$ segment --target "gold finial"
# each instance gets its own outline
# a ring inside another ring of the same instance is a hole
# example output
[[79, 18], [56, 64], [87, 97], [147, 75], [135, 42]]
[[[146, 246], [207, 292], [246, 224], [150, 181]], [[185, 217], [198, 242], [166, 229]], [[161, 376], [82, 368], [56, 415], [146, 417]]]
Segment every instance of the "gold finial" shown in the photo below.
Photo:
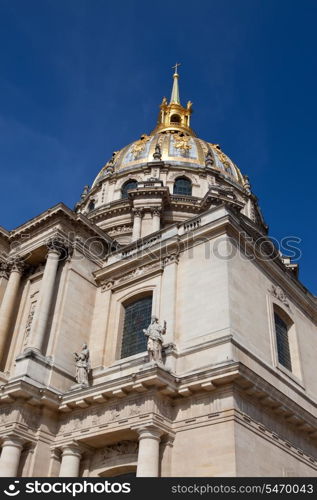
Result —
[[161, 103], [157, 126], [151, 134], [158, 132], [165, 131], [180, 132], [188, 136], [195, 136], [194, 132], [190, 127], [190, 117], [192, 113], [192, 102], [189, 100], [186, 107], [181, 105], [179, 91], [179, 79], [178, 68], [182, 63], [177, 63], [172, 67], [174, 70], [172, 91], [170, 100], [168, 104], [166, 97], [164, 97]]
[[174, 66], [171, 68], [175, 69], [174, 75], [177, 74], [178, 74], [177, 69], [179, 65], [180, 67], [181, 63], [176, 63], [175, 66]]

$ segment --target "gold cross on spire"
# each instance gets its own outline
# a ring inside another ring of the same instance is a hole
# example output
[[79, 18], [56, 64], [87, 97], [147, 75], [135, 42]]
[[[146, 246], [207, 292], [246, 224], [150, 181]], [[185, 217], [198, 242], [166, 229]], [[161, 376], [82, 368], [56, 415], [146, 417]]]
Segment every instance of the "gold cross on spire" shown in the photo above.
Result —
[[177, 70], [179, 65], [180, 67], [181, 63], [176, 63], [175, 66], [171, 67], [174, 69], [175, 69], [174, 75], [175, 74], [177, 74]]

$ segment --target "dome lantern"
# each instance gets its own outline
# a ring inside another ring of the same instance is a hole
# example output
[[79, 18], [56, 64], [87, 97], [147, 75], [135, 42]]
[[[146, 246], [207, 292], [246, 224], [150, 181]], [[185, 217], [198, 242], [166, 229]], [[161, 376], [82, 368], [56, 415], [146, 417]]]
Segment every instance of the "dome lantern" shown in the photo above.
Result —
[[175, 69], [173, 76], [173, 84], [170, 102], [169, 104], [165, 96], [163, 99], [160, 108], [157, 125], [152, 133], [170, 131], [175, 131], [183, 133], [187, 135], [196, 136], [194, 132], [190, 127], [190, 117], [192, 113], [192, 102], [188, 101], [186, 108], [181, 105], [179, 91], [179, 75], [176, 68], [181, 64], [177, 63], [173, 68]]

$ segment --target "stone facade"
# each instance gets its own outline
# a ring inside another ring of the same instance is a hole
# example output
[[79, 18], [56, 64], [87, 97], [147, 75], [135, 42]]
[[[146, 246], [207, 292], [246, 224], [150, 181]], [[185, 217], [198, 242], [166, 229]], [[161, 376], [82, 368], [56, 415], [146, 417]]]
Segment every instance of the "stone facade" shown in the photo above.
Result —
[[[177, 133], [177, 125], [166, 125], [168, 106], [165, 102], [160, 107], [165, 119], [144, 148], [142, 142], [123, 151], [116, 165], [114, 157], [98, 177], [92, 189], [87, 188], [74, 211], [60, 204], [10, 232], [0, 228], [0, 351], [1, 355], [0, 430], [0, 474], [4, 476], [51, 476], [110, 477], [133, 473], [141, 476], [317, 476], [317, 378], [315, 369], [317, 301], [298, 281], [295, 267], [288, 264], [276, 250], [272, 252], [264, 223], [249, 185], [238, 169], [215, 149], [199, 162], [167, 163], [164, 132]], [[167, 324], [163, 348], [163, 363], [149, 362], [146, 350], [121, 359], [121, 349], [125, 308], [134, 298], [152, 295], [152, 314]], [[292, 369], [287, 369], [279, 359], [274, 317], [276, 311], [290, 322], [289, 345]], [[75, 384], [75, 366], [73, 354], [84, 342], [90, 347], [90, 368], [87, 388]], [[134, 158], [133, 177], [139, 182], [127, 198], [119, 199], [121, 182], [131, 179], [131, 168], [125, 171], [124, 163], [128, 150], [146, 154], [140, 163]], [[183, 173], [193, 181], [195, 198], [187, 195], [172, 198], [172, 183]], [[194, 134], [185, 124], [190, 109], [173, 102], [170, 108], [184, 110], [181, 133]], [[237, 169], [227, 177], [213, 167], [220, 157], [225, 165]], [[87, 208], [93, 197], [100, 206], [87, 213]], [[178, 143], [190, 143], [179, 136]]]

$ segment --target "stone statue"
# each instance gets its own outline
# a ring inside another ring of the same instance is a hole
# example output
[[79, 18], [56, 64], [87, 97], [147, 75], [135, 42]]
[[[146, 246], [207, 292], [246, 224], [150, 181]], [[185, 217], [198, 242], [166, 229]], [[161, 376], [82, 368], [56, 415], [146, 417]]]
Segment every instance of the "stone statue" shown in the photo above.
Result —
[[159, 144], [156, 144], [155, 148], [155, 152], [153, 154], [153, 158], [156, 160], [161, 160], [162, 156], [161, 152], [161, 148]]
[[212, 153], [209, 149], [205, 157], [205, 163], [206, 167], [210, 167], [212, 166], [214, 162]]
[[83, 191], [81, 195], [81, 200], [84, 200], [86, 197], [89, 191], [89, 186], [87, 185], [85, 185], [83, 189]]
[[158, 319], [156, 316], [152, 316], [150, 324], [147, 329], [143, 329], [144, 334], [148, 339], [147, 344], [147, 348], [149, 356], [149, 361], [153, 361], [162, 363], [162, 352], [163, 336], [166, 332], [166, 320], [163, 327], [158, 323]]
[[90, 369], [89, 355], [89, 351], [88, 347], [86, 343], [85, 342], [82, 346], [82, 351], [79, 353], [73, 353], [74, 355], [76, 366], [76, 382], [81, 385], [84, 386], [88, 386], [88, 376]]

